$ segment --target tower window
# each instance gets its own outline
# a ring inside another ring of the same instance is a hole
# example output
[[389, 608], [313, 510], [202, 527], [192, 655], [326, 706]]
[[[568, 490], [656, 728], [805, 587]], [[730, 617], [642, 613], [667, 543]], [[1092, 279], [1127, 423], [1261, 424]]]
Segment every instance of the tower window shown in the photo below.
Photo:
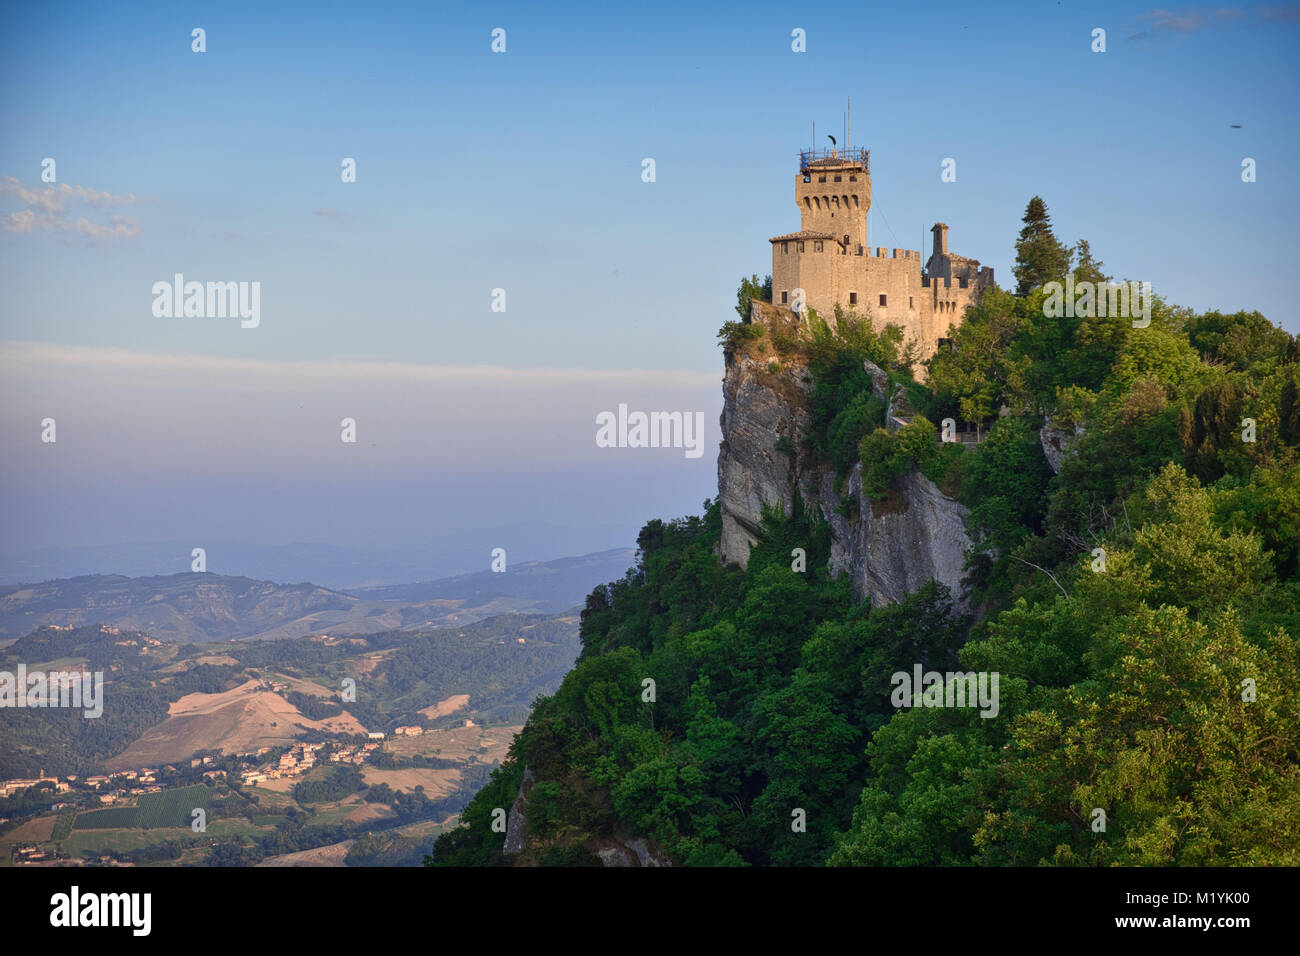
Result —
[[820, 183], [824, 183], [827, 181], [825, 175], [821, 175], [818, 179], [819, 184]]
[[837, 173], [834, 177], [834, 182], [841, 182], [842, 180], [842, 175], [838, 174]]
[[819, 253], [823, 251], [823, 241], [817, 240], [814, 244], [814, 251]]
[[798, 241], [798, 252], [801, 253], [805, 252], [805, 241]]
[[887, 295], [882, 293], [879, 297], [879, 307], [887, 307]]
[[856, 182], [856, 175], [854, 174], [850, 174], [849, 181], [852, 182]]
[[789, 242], [783, 242], [783, 254], [789, 254]]
[[788, 292], [782, 290], [781, 297], [782, 304], [786, 304], [787, 300]]
[[849, 305], [857, 305], [857, 292], [849, 292]]
[[913, 301], [913, 297], [909, 296], [909, 309], [913, 309], [914, 307]]

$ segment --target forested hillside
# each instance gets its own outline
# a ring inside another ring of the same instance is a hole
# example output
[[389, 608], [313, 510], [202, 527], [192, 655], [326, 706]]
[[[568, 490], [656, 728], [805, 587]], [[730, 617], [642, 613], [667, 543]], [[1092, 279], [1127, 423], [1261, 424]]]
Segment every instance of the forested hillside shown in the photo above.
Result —
[[[1086, 243], [1061, 246], [1032, 204], [1017, 249], [1019, 295], [992, 289], [930, 362], [922, 385], [898, 335], [845, 314], [831, 327], [812, 316], [809, 340], [767, 342], [774, 366], [799, 351], [812, 378], [813, 426], [788, 453], [818, 457], [843, 476], [860, 461], [864, 496], [886, 501], [915, 468], [969, 508], [967, 578], [974, 614], [956, 615], [952, 594], [934, 582], [893, 605], [855, 601], [847, 582], [828, 573], [829, 529], [811, 507], [769, 512], [746, 570], [719, 562], [720, 507], [707, 501], [700, 516], [648, 523], [638, 537], [638, 567], [587, 597], [579, 661], [554, 695], [540, 700], [511, 755], [435, 849], [434, 865], [591, 864], [614, 842], [638, 837], [678, 865], [1211, 865], [1300, 863], [1300, 581], [1300, 349], [1297, 340], [1255, 312], [1197, 314], [1156, 297], [1147, 325], [1123, 316], [1052, 317], [1044, 284], [1052, 279], [1105, 280]], [[891, 677], [915, 668], [998, 674], [1001, 699], [995, 718], [969, 707], [897, 707]], [[888, 430], [864, 359], [903, 385], [917, 415], [902, 429]], [[526, 767], [531, 776], [517, 807], [527, 835], [520, 851], [505, 855], [499, 818], [519, 797]], [[979, 424], [981, 443], [961, 449], [935, 441], [945, 417]], [[723, 326], [724, 348], [733, 349], [769, 334], [742, 321]], [[740, 288], [741, 320], [763, 285], [756, 278]], [[1061, 451], [1055, 472], [1044, 452]]]

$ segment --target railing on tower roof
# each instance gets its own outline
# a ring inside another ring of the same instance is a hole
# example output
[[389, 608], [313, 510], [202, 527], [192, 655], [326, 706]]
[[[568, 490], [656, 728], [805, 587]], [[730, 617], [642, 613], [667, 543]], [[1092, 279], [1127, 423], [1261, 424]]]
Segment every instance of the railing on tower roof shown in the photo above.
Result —
[[869, 166], [869, 150], [862, 148], [849, 148], [844, 150], [822, 149], [800, 150], [800, 173], [807, 173], [811, 164], [823, 164], [830, 165], [826, 161], [861, 164], [865, 172], [870, 173]]

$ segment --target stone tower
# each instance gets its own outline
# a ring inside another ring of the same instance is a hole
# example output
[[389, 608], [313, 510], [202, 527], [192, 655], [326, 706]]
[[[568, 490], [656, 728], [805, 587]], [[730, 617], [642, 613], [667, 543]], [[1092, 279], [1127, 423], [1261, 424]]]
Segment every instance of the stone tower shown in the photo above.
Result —
[[866, 246], [866, 218], [872, 198], [868, 150], [862, 149], [801, 151], [794, 196], [802, 217], [800, 231], [771, 238], [773, 304], [803, 314], [810, 308], [827, 320], [833, 320], [835, 306], [867, 315], [878, 330], [889, 324], [900, 325], [922, 360], [930, 356], [951, 326], [961, 323], [966, 308], [978, 302], [982, 291], [994, 285], [993, 270], [948, 250], [948, 225], [940, 222], [933, 227], [933, 252], [923, 265], [921, 250], [870, 248]]
[[801, 231], [822, 233], [836, 238], [844, 245], [860, 249], [866, 242], [865, 223], [871, 200], [871, 188], [868, 151], [854, 148], [841, 154], [833, 150], [829, 156], [809, 158], [813, 153], [801, 154], [800, 172], [796, 175], [795, 198], [801, 214]]

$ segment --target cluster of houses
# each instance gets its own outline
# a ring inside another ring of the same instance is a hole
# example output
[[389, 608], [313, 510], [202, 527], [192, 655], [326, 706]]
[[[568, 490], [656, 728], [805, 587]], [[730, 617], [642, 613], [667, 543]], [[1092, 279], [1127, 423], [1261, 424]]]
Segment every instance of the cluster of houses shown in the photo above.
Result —
[[[119, 788], [111, 792], [99, 794], [101, 802], [106, 804], [113, 803], [116, 798], [137, 793], [154, 792], [163, 789], [156, 784], [158, 771], [150, 767], [107, 775], [96, 775], [80, 778], [76, 775], [67, 775], [62, 778], [56, 776], [46, 777], [43, 772], [38, 778], [28, 779], [16, 778], [0, 782], [0, 797], [7, 797], [22, 790], [41, 784], [52, 784], [56, 793], [69, 792], [75, 784], [82, 789], [98, 790], [103, 787], [111, 785]], [[166, 770], [175, 771], [175, 767], [167, 766]]]
[[[147, 647], [161, 647], [163, 642], [146, 636], [141, 638], [140, 640], [130, 639], [114, 642], [115, 646], [128, 647], [140, 647], [140, 653], [145, 653]], [[106, 633], [119, 634], [119, 629], [113, 628]]]
[[53, 856], [34, 845], [16, 847], [12, 855], [12, 862], [16, 865], [29, 865], [40, 864]]
[[[267, 780], [304, 775], [319, 763], [320, 751], [328, 745], [317, 743], [298, 743], [280, 757], [275, 764], [268, 763], [256, 769], [241, 772], [241, 780], [244, 786]], [[378, 742], [364, 744], [337, 746], [328, 753], [328, 761], [334, 763], [363, 764], [371, 752], [379, 747]], [[262, 748], [257, 755], [267, 753], [270, 748]]]
[[[56, 793], [68, 793], [75, 785], [78, 789], [95, 791], [101, 805], [111, 805], [120, 800], [146, 793], [160, 792], [163, 788], [158, 782], [157, 775], [159, 771], [152, 768], [142, 768], [108, 775], [96, 775], [80, 778], [76, 775], [67, 775], [62, 778], [56, 776], [48, 777], [42, 772], [38, 778], [28, 779], [18, 778], [0, 781], [0, 797], [7, 797], [31, 787], [42, 784], [52, 784]], [[67, 804], [56, 804], [51, 808], [57, 810], [63, 808]], [[169, 765], [166, 770], [174, 772], [176, 768]], [[106, 787], [114, 788], [109, 790], [102, 790]]]
[[44, 783], [53, 783], [56, 792], [67, 792], [78, 778], [74, 775], [70, 775], [62, 780], [58, 777], [46, 777], [42, 771], [38, 778], [17, 778], [0, 781], [0, 797], [7, 797], [33, 786]]

